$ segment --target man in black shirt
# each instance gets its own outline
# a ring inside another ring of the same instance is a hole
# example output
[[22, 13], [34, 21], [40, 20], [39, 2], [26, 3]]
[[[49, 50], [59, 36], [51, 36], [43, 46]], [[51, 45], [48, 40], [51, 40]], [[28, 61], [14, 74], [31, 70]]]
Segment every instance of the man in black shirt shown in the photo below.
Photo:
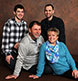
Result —
[[65, 34], [65, 30], [64, 23], [62, 19], [55, 16], [54, 15], [54, 6], [51, 4], [47, 4], [46, 6], [45, 4], [44, 13], [46, 17], [46, 18], [41, 21], [42, 33], [42, 35], [45, 41], [48, 39], [47, 36], [47, 30], [52, 27], [57, 27], [55, 28], [59, 29], [60, 33], [58, 41], [59, 40], [61, 42], [65, 43], [66, 44]]

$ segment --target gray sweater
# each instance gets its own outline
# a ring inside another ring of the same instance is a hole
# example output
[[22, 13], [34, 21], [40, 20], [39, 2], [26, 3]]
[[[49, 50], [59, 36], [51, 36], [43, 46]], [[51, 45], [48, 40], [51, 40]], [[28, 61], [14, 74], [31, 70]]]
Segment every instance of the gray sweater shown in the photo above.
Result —
[[44, 41], [43, 37], [41, 36], [38, 38], [36, 42], [33, 40], [31, 38], [29, 34], [27, 34], [22, 40], [20, 43], [18, 51], [17, 61], [16, 62], [15, 69], [13, 74], [17, 76], [19, 76], [22, 66], [23, 68], [24, 69], [29, 70], [32, 66], [37, 64], [39, 51], [41, 45]]

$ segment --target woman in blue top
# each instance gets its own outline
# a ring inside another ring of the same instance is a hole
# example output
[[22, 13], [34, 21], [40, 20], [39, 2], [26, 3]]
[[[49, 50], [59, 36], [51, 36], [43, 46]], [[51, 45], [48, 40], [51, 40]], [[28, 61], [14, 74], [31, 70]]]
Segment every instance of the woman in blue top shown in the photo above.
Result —
[[[69, 52], [66, 46], [63, 42], [59, 42], [58, 40], [59, 34], [59, 30], [55, 28], [50, 28], [47, 33], [48, 33], [48, 41], [47, 41], [44, 43], [42, 45], [40, 50], [39, 59], [37, 70], [37, 74], [35, 75], [29, 75], [29, 77], [35, 79], [41, 77], [41, 76], [44, 71], [45, 62], [47, 62], [45, 60], [47, 59], [48, 60], [48, 64], [50, 65], [53, 70], [53, 74], [56, 75], [61, 75], [65, 76], [74, 77], [75, 79], [78, 78], [78, 70], [77, 70], [75, 62]], [[69, 73], [70, 71], [70, 75]]]

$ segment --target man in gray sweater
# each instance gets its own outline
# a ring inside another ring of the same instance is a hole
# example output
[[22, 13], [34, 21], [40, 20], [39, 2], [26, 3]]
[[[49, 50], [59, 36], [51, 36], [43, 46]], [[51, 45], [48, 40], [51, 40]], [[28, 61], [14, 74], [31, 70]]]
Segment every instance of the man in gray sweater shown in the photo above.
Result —
[[8, 76], [4, 78], [6, 79], [12, 79], [12, 78], [16, 79], [19, 75], [21, 71], [22, 68], [28, 71], [33, 71], [33, 68], [37, 67], [34, 65], [37, 65], [38, 57], [39, 49], [41, 45], [44, 41], [43, 37], [39, 34], [41, 34], [41, 26], [39, 22], [37, 21], [32, 21], [29, 26], [29, 33], [24, 37], [20, 43], [18, 51], [18, 54], [16, 63], [14, 71], [12, 75], [8, 75]]

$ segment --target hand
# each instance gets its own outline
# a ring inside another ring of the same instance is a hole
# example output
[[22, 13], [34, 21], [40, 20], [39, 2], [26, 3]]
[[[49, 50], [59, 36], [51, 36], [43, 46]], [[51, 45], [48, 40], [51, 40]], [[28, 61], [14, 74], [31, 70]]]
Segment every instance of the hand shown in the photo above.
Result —
[[14, 46], [15, 49], [18, 49], [19, 45], [19, 43], [16, 43]]
[[11, 58], [14, 59], [12, 55], [8, 55], [7, 57], [6, 55], [6, 60], [8, 63], [9, 64], [10, 64], [10, 60]]
[[4, 78], [6, 79], [17, 79], [18, 76], [14, 75], [9, 75]]
[[31, 78], [35, 79], [40, 78], [38, 76], [34, 75], [29, 75], [29, 78]]
[[78, 78], [78, 71], [77, 70], [73, 70], [72, 75], [75, 79]]

